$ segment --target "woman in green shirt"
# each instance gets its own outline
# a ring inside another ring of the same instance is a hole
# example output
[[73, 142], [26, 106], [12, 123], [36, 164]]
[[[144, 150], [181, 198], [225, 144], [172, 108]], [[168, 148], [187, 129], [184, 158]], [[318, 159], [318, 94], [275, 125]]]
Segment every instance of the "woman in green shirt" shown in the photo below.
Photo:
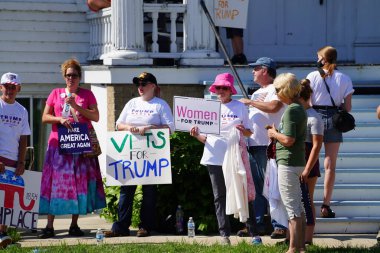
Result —
[[305, 231], [305, 215], [303, 205], [301, 201], [302, 197], [300, 185], [300, 177], [306, 165], [305, 158], [305, 148], [304, 143], [306, 134], [307, 120], [307, 115], [302, 105], [298, 102], [301, 86], [295, 75], [290, 73], [280, 74], [274, 81], [274, 85], [279, 99], [288, 106], [283, 115], [277, 132], [274, 125], [268, 129], [268, 137], [276, 140], [276, 160], [278, 167], [278, 181], [281, 198], [286, 208], [289, 220], [289, 225], [290, 241], [288, 253], [305, 251], [304, 235]]

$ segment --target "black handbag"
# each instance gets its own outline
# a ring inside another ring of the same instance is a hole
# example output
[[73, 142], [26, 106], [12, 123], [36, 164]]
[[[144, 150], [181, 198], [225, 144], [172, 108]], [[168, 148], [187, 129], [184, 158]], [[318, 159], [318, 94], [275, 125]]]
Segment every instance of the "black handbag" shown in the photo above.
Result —
[[[332, 120], [334, 127], [339, 131], [344, 133], [352, 130], [355, 129], [355, 119], [352, 114], [351, 114], [346, 111], [339, 108], [338, 107], [338, 111], [333, 115]], [[333, 106], [336, 107], [336, 106], [332, 97], [331, 96], [330, 90], [326, 82], [325, 78], [323, 78], [326, 88], [330, 96], [331, 101]]]

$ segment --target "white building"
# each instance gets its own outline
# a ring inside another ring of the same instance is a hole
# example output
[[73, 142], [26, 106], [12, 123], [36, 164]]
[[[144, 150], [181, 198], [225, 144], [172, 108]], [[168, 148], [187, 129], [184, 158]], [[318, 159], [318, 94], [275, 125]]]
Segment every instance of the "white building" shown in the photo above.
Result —
[[[85, 67], [83, 82], [91, 87], [97, 97], [101, 118], [95, 129], [102, 132], [113, 129], [115, 120], [127, 100], [135, 95], [135, 89], [129, 85], [133, 77], [144, 71], [153, 73], [162, 87], [164, 98], [171, 102], [172, 95], [201, 96], [207, 93], [204, 85], [213, 79], [218, 73], [231, 71], [228, 65], [224, 65], [224, 55], [218, 52], [215, 37], [200, 4], [200, 0], [183, 0], [183, 4], [143, 4], [143, 0], [112, 0], [112, 7], [94, 13], [89, 11], [85, 0], [0, 0], [0, 74], [10, 71], [21, 74], [23, 85], [19, 100], [30, 111], [30, 120], [33, 132], [30, 144], [36, 148], [36, 167], [41, 167], [48, 131], [41, 123], [41, 115], [46, 98], [53, 88], [65, 85], [60, 73], [60, 64], [69, 57], [76, 57]], [[244, 32], [245, 53], [250, 63], [262, 56], [267, 56], [277, 60], [279, 67], [278, 72], [293, 72], [301, 79], [314, 69], [317, 51], [322, 46], [329, 45], [336, 46], [341, 70], [351, 76], [357, 91], [365, 93], [378, 94], [380, 85], [380, 26], [376, 26], [380, 0], [347, 0], [343, 1], [329, 0], [249, 0], [247, 27]], [[239, 65], [236, 69], [245, 86], [252, 85], [251, 67]], [[156, 26], [159, 13], [167, 13], [166, 32], [160, 34]], [[225, 29], [219, 30], [229, 52], [231, 52], [230, 41], [225, 40]], [[211, 14], [215, 7], [213, 0], [204, 0]], [[168, 66], [160, 66], [163, 60], [173, 63]], [[167, 41], [165, 53], [160, 40]]]

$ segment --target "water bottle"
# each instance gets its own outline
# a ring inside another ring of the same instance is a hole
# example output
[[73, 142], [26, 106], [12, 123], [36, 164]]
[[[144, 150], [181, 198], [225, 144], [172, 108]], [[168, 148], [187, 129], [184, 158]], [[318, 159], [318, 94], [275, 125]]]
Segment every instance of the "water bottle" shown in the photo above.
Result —
[[189, 217], [189, 220], [187, 225], [188, 231], [188, 237], [191, 238], [195, 236], [195, 224], [192, 217]]
[[103, 231], [99, 228], [98, 227], [96, 234], [96, 239], [97, 245], [99, 245], [103, 244], [104, 239], [104, 235]]
[[184, 230], [183, 223], [184, 212], [183, 211], [181, 205], [178, 205], [176, 212], [176, 230], [177, 234], [182, 234]]
[[[66, 103], [63, 105], [62, 116], [64, 118], [69, 118], [70, 112], [70, 105]], [[67, 97], [71, 97], [71, 93], [69, 93], [68, 92]]]

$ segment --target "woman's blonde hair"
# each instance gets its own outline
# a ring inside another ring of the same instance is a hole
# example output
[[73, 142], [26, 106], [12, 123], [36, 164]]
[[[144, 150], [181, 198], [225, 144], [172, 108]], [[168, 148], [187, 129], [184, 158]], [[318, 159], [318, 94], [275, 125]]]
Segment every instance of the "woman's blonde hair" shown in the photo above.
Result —
[[334, 47], [330, 46], [326, 46], [321, 48], [320, 48], [317, 53], [319, 55], [324, 59], [325, 63], [324, 67], [327, 71], [327, 73], [323, 76], [321, 77], [331, 76], [336, 68], [337, 68], [337, 51]]
[[301, 86], [295, 75], [291, 73], [282, 73], [276, 77], [273, 84], [276, 89], [278, 95], [280, 95], [293, 101], [299, 97], [299, 93], [301, 89]]
[[61, 72], [63, 77], [65, 78], [66, 73], [67, 69], [72, 68], [77, 71], [80, 79], [82, 76], [82, 71], [81, 66], [78, 60], [72, 58], [63, 62], [61, 66]]

